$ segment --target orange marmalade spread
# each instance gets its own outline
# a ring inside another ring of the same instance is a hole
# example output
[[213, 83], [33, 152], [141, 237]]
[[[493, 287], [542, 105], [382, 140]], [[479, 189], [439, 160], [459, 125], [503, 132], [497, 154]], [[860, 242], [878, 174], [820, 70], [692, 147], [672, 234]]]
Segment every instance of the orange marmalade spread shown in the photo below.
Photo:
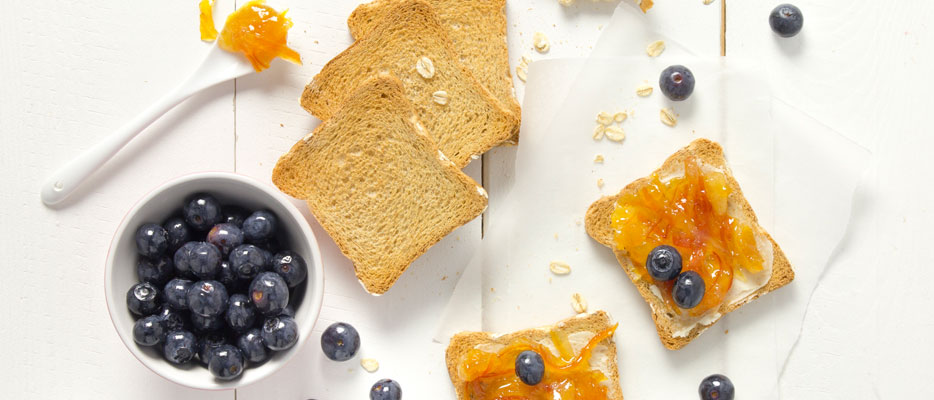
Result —
[[200, 28], [201, 40], [206, 41], [212, 41], [216, 39], [218, 34], [213, 21], [213, 8], [214, 0], [201, 0], [199, 4], [200, 16]]
[[651, 279], [644, 265], [651, 250], [660, 245], [674, 246], [683, 257], [683, 271], [696, 271], [703, 279], [707, 290], [699, 305], [689, 310], [681, 310], [674, 303], [671, 293], [675, 280], [655, 283], [669, 308], [679, 313], [685, 311], [693, 318], [719, 307], [732, 284], [734, 275], [745, 281], [743, 272], [756, 273], [763, 269], [763, 258], [758, 250], [755, 232], [751, 227], [728, 214], [728, 197], [732, 191], [723, 172], [710, 168], [705, 169], [694, 157], [684, 160], [684, 175], [664, 180], [656, 173], [652, 175], [649, 183], [638, 190], [620, 197], [611, 218], [617, 248], [626, 251], [640, 279]]
[[[601, 383], [609, 378], [590, 366], [591, 354], [597, 345], [614, 334], [618, 324], [597, 333], [575, 356], [567, 335], [554, 329], [548, 334], [560, 354], [554, 355], [549, 348], [541, 344], [521, 339], [494, 353], [471, 348], [458, 367], [459, 376], [464, 382], [464, 390], [470, 400], [542, 400], [565, 399], [598, 400], [607, 398], [607, 387]], [[542, 356], [545, 366], [544, 377], [539, 384], [532, 386], [524, 384], [515, 374], [515, 364], [517, 356], [525, 350], [533, 350]]]
[[286, 11], [280, 13], [265, 4], [265, 0], [251, 0], [238, 9], [228, 17], [220, 34], [218, 45], [225, 50], [233, 52], [241, 52], [249, 59], [256, 71], [261, 71], [269, 67], [271, 62], [274, 58], [279, 57], [296, 64], [301, 65], [300, 55], [286, 45], [288, 31], [292, 25], [292, 21], [285, 16]]

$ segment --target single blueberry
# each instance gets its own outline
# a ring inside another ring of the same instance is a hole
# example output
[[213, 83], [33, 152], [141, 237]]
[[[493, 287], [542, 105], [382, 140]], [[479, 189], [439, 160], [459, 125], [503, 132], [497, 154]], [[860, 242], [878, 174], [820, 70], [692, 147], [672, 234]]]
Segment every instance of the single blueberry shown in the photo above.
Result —
[[293, 318], [285, 316], [269, 317], [264, 322], [261, 332], [261, 335], [265, 344], [270, 350], [277, 351], [285, 350], [293, 346], [298, 341], [298, 326]]
[[150, 282], [158, 286], [164, 285], [168, 280], [172, 278], [175, 272], [173, 263], [170, 257], [163, 255], [153, 259], [147, 258], [140, 258], [137, 264], [137, 274], [140, 281]]
[[244, 221], [251, 213], [245, 209], [241, 207], [237, 206], [223, 206], [222, 210], [223, 212], [223, 222], [232, 224], [238, 227], [242, 227]]
[[401, 386], [395, 381], [391, 379], [381, 379], [374, 384], [371, 388], [370, 395], [370, 400], [401, 400], [402, 394]]
[[197, 193], [187, 198], [183, 207], [183, 216], [188, 225], [199, 231], [205, 231], [221, 221], [223, 217], [220, 204], [214, 196], [206, 193]]
[[208, 317], [192, 313], [190, 315], [191, 324], [195, 331], [200, 332], [214, 332], [220, 330], [224, 325], [224, 318], [221, 316], [212, 316]]
[[234, 294], [229, 297], [228, 306], [225, 318], [228, 326], [237, 332], [241, 332], [247, 330], [254, 324], [256, 317], [255, 308], [246, 295], [240, 294]]
[[695, 84], [695, 78], [690, 69], [682, 65], [672, 65], [663, 70], [659, 79], [659, 86], [664, 95], [673, 101], [681, 101], [686, 99], [692, 94]]
[[267, 260], [263, 250], [256, 246], [251, 244], [245, 244], [237, 247], [232, 250], [229, 257], [230, 266], [241, 280], [251, 280], [266, 268]]
[[281, 276], [272, 272], [263, 272], [256, 276], [250, 284], [248, 293], [257, 311], [265, 315], [277, 315], [289, 304], [289, 292], [287, 284]]
[[153, 223], [146, 223], [139, 227], [136, 233], [135, 238], [138, 253], [143, 256], [149, 258], [155, 258], [161, 256], [168, 248], [168, 236], [166, 231], [163, 227]]
[[648, 256], [645, 264], [649, 274], [655, 281], [668, 281], [676, 278], [682, 269], [682, 259], [678, 250], [671, 246], [665, 245], [660, 245], [651, 250]]
[[804, 19], [801, 10], [797, 7], [791, 4], [781, 4], [773, 9], [769, 16], [769, 23], [772, 30], [781, 37], [792, 37], [796, 35], [802, 30]]
[[198, 343], [198, 351], [199, 359], [204, 366], [208, 365], [214, 350], [222, 345], [227, 343], [225, 337], [219, 334], [208, 334], [199, 338]]
[[219, 249], [223, 256], [227, 256], [235, 248], [243, 243], [244, 239], [243, 234], [240, 228], [233, 224], [227, 223], [222, 223], [214, 226], [207, 234], [207, 242], [213, 245]]
[[543, 379], [545, 368], [544, 362], [540, 354], [530, 350], [527, 350], [520, 353], [517, 357], [515, 363], [515, 372], [521, 381], [527, 385], [533, 386], [539, 384]]
[[338, 322], [329, 326], [323, 333], [321, 337], [321, 346], [324, 353], [329, 359], [336, 361], [345, 361], [351, 359], [356, 354], [360, 347], [360, 337], [356, 329], [348, 323]]
[[190, 263], [196, 247], [198, 247], [201, 242], [192, 241], [184, 243], [179, 249], [177, 249], [173, 256], [173, 261], [176, 271], [176, 276], [186, 278], [195, 276], [191, 270]]
[[188, 292], [194, 282], [185, 279], [175, 278], [168, 282], [164, 287], [164, 295], [166, 303], [171, 307], [178, 310], [186, 310], [189, 308], [187, 298]]
[[272, 238], [277, 228], [277, 218], [270, 211], [261, 210], [255, 212], [244, 220], [242, 228], [246, 241], [252, 243], [260, 243], [268, 240]]
[[683, 309], [689, 309], [697, 306], [701, 301], [705, 292], [705, 283], [701, 277], [696, 271], [683, 271], [678, 277], [672, 290], [672, 297], [677, 306]]
[[699, 387], [699, 393], [701, 400], [733, 400], [735, 395], [735, 389], [733, 383], [726, 376], [719, 374], [714, 374], [703, 379]]
[[183, 219], [178, 217], [174, 217], [167, 220], [163, 225], [163, 226], [167, 233], [168, 241], [168, 250], [174, 252], [185, 243], [189, 241], [191, 236], [190, 229]]
[[166, 304], [160, 310], [156, 315], [160, 316], [165, 322], [166, 328], [169, 332], [173, 331], [186, 329], [187, 316], [186, 312], [173, 309]]
[[224, 344], [213, 350], [208, 366], [209, 371], [213, 374], [215, 378], [223, 380], [231, 380], [240, 376], [244, 368], [244, 362], [243, 355], [237, 347], [228, 344]]
[[134, 314], [142, 316], [150, 315], [159, 311], [161, 303], [160, 292], [155, 286], [148, 282], [142, 282], [135, 285], [128, 290], [126, 298], [128, 309]]
[[267, 359], [269, 355], [264, 341], [263, 341], [260, 329], [255, 328], [246, 332], [237, 339], [237, 345], [248, 362], [259, 363]]
[[212, 244], [205, 242], [199, 242], [191, 247], [187, 253], [187, 265], [190, 271], [197, 277], [203, 280], [213, 279], [217, 276], [222, 258], [220, 250]]
[[165, 323], [160, 316], [155, 315], [151, 315], [135, 321], [133, 332], [134, 341], [143, 346], [153, 346], [161, 342], [164, 338], [167, 332], [165, 325]]
[[228, 295], [225, 287], [218, 281], [209, 280], [194, 283], [188, 291], [187, 297], [189, 309], [194, 313], [202, 316], [211, 317], [215, 317], [220, 315], [227, 309]]
[[183, 330], [170, 331], [166, 338], [163, 348], [163, 353], [165, 357], [170, 363], [178, 365], [186, 363], [193, 359], [197, 351], [197, 345], [195, 336], [191, 332]]
[[286, 282], [290, 288], [294, 288], [299, 284], [304, 281], [307, 275], [307, 269], [305, 261], [301, 256], [291, 251], [282, 251], [274, 255], [270, 264], [271, 271], [278, 273]]

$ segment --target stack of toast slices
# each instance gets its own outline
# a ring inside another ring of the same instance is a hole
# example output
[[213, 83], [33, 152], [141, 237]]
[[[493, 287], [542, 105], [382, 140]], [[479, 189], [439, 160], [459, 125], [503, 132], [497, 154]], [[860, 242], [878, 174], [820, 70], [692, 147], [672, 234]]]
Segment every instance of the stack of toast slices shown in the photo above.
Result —
[[368, 293], [384, 294], [416, 258], [453, 230], [480, 215], [488, 202], [483, 188], [459, 170], [494, 146], [517, 142], [521, 111], [515, 98], [509, 69], [506, 36], [505, 0], [466, 2], [450, 0], [378, 0], [360, 6], [347, 20], [356, 42], [325, 65], [306, 87], [301, 96], [301, 106], [324, 122], [282, 157], [273, 170], [273, 182], [285, 193], [308, 202], [314, 216], [354, 265], [356, 275]]

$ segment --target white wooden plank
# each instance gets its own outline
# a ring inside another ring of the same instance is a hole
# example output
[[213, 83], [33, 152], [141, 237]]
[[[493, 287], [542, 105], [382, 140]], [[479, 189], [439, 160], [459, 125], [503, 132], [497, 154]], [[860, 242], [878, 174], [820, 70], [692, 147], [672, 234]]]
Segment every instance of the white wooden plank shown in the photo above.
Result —
[[199, 64], [208, 47], [198, 40], [197, 9], [195, 2], [3, 2], [0, 19], [0, 134], [4, 143], [0, 148], [0, 167], [4, 189], [0, 194], [0, 253], [5, 254], [0, 289], [6, 300], [0, 308], [0, 351], [3, 398], [117, 398], [232, 399], [233, 391], [208, 393], [180, 387], [153, 374], [132, 357], [117, 337], [105, 307], [103, 266], [110, 240], [121, 219], [134, 202], [153, 187], [177, 175], [202, 170], [231, 170], [233, 166], [233, 84], [223, 85], [196, 96], [150, 127], [60, 209], [45, 208], [39, 201], [39, 184], [64, 162], [109, 133], [175, 85]]

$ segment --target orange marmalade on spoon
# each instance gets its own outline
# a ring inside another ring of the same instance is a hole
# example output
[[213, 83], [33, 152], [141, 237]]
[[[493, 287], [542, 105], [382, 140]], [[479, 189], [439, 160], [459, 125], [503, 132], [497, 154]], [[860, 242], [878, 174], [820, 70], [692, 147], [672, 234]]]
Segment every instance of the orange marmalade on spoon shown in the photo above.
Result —
[[[274, 58], [279, 57], [296, 64], [302, 65], [300, 55], [286, 44], [288, 31], [293, 25], [292, 21], [286, 17], [286, 10], [280, 13], [265, 4], [265, 0], [251, 0], [237, 10], [228, 17], [220, 33], [218, 44], [224, 50], [243, 53], [251, 63], [257, 72], [267, 69]], [[217, 37], [213, 24], [210, 0], [203, 0], [200, 4], [201, 16], [201, 31], [203, 40], [212, 40], [212, 36]]]
[[754, 228], [728, 214], [728, 198], [732, 191], [724, 172], [703, 166], [693, 156], [683, 162], [684, 175], [663, 179], [656, 173], [649, 177], [649, 182], [635, 191], [620, 196], [611, 218], [617, 249], [627, 252], [639, 279], [652, 281], [645, 264], [649, 254], [657, 245], [674, 246], [683, 257], [683, 271], [695, 271], [703, 278], [707, 290], [697, 307], [687, 310], [678, 309], [671, 296], [675, 280], [654, 283], [660, 290], [661, 296], [670, 309], [681, 315], [696, 317], [719, 308], [733, 283], [734, 275], [745, 281], [744, 271], [753, 274], [763, 270], [763, 258], [758, 249]]
[[[593, 351], [598, 344], [613, 335], [618, 325], [617, 324], [598, 333], [575, 355], [567, 335], [556, 330], [551, 330], [549, 335], [559, 354], [555, 356], [549, 348], [539, 343], [523, 340], [519, 340], [494, 353], [484, 351], [477, 349], [470, 349], [457, 368], [459, 376], [464, 382], [464, 390], [470, 400], [542, 400], [565, 399], [598, 400], [607, 398], [607, 387], [602, 382], [608, 379], [601, 371], [591, 368], [590, 359]], [[545, 366], [545, 372], [541, 382], [533, 386], [526, 385], [515, 374], [516, 357], [525, 350], [532, 350], [542, 356]]]

